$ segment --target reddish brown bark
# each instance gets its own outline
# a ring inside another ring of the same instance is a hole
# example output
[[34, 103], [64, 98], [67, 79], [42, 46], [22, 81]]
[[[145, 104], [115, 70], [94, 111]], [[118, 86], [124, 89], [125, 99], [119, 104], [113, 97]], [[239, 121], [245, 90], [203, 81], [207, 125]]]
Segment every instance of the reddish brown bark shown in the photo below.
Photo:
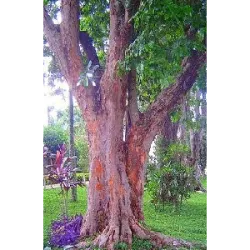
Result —
[[[59, 62], [62, 72], [70, 86], [81, 110], [86, 123], [89, 144], [90, 178], [88, 193], [88, 208], [81, 231], [82, 238], [99, 234], [93, 243], [99, 246], [105, 246], [109, 249], [113, 249], [115, 242], [122, 241], [132, 244], [132, 235], [146, 239], [150, 239], [158, 245], [170, 244], [178, 246], [188, 244], [162, 235], [151, 232], [141, 226], [139, 221], [144, 219], [142, 205], [144, 182], [144, 168], [151, 143], [158, 132], [167, 114], [181, 99], [191, 87], [197, 75], [197, 71], [205, 58], [203, 54], [193, 54], [185, 63], [183, 72], [177, 80], [177, 83], [162, 92], [157, 100], [150, 107], [148, 111], [143, 114], [139, 112], [136, 101], [135, 72], [131, 72], [122, 76], [117, 75], [117, 64], [124, 59], [125, 50], [130, 44], [133, 28], [130, 19], [136, 9], [126, 8], [121, 1], [110, 0], [110, 48], [104, 73], [100, 75], [100, 81], [95, 87], [91, 85], [87, 87], [80, 86], [76, 87], [80, 73], [83, 69], [80, 54], [79, 43], [81, 43], [89, 60], [93, 60], [98, 63], [91, 41], [87, 35], [79, 35], [78, 24], [78, 0], [62, 0], [62, 22], [59, 29], [54, 26], [45, 9], [44, 12], [44, 32], [51, 48]], [[131, 118], [126, 133], [125, 142], [123, 137], [124, 127], [124, 118], [127, 111], [127, 117]], [[140, 1], [132, 1], [137, 9]]]

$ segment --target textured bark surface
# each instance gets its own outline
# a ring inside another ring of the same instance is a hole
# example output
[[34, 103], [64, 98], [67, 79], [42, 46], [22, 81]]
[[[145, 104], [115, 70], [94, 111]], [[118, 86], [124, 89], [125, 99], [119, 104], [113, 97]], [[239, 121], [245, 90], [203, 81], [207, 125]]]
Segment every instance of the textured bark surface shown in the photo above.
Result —
[[[81, 110], [86, 123], [89, 146], [90, 178], [88, 193], [88, 207], [81, 230], [82, 240], [77, 247], [85, 246], [84, 238], [91, 236], [97, 236], [94, 241], [95, 245], [112, 249], [118, 241], [126, 242], [131, 246], [133, 236], [151, 240], [158, 246], [170, 245], [175, 246], [191, 246], [188, 243], [152, 232], [142, 227], [138, 222], [144, 219], [142, 204], [144, 181], [144, 169], [151, 143], [161, 127], [167, 114], [176, 104], [180, 103], [183, 97], [192, 86], [196, 78], [198, 70], [205, 60], [205, 53], [195, 53], [185, 61], [182, 73], [175, 84], [164, 90], [145, 113], [140, 113], [137, 106], [136, 89], [136, 81], [135, 70], [121, 76], [117, 75], [118, 63], [124, 59], [125, 51], [131, 41], [133, 33], [133, 25], [129, 21], [139, 5], [140, 1], [131, 1], [133, 5], [125, 7], [122, 1], [110, 0], [110, 34], [109, 38], [110, 46], [105, 70], [97, 72], [98, 80], [96, 86], [89, 85], [88, 87], [78, 86], [79, 76], [84, 67], [80, 56], [80, 43], [87, 58], [96, 64], [100, 64], [92, 43], [92, 40], [86, 32], [79, 32], [78, 9], [78, 0], [62, 0], [61, 10], [62, 22], [59, 26], [54, 25], [46, 10], [44, 10], [44, 32], [51, 49], [55, 55], [64, 76], [70, 86]], [[126, 135], [124, 137], [124, 118], [127, 117]]]

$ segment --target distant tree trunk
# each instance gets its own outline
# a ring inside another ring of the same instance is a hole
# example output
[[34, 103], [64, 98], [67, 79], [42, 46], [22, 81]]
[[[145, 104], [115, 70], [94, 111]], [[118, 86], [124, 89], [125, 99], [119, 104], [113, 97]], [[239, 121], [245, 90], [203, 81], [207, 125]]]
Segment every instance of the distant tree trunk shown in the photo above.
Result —
[[201, 105], [201, 144], [200, 161], [201, 169], [204, 176], [207, 162], [207, 143], [206, 136], [207, 138], [206, 131], [207, 131], [206, 124], [207, 114], [206, 97], [206, 93], [205, 91], [201, 91], [202, 96]]
[[[69, 129], [70, 133], [69, 150], [69, 157], [74, 157], [75, 155], [74, 135], [74, 111], [73, 98], [72, 91], [70, 88], [69, 93]], [[71, 190], [71, 197], [72, 201], [77, 201], [77, 187], [73, 187]], [[73, 179], [76, 179], [76, 175], [74, 173]], [[73, 163], [75, 166], [75, 162]], [[73, 160], [74, 162], [75, 160], [75, 159]]]
[[[205, 190], [202, 186], [200, 179], [202, 175], [202, 173], [200, 165], [200, 155], [201, 147], [202, 129], [197, 129], [195, 130], [191, 128], [190, 131], [190, 142], [191, 154], [192, 164], [194, 168], [194, 176], [196, 181], [196, 185], [195, 189], [198, 190], [205, 191]], [[194, 108], [195, 118], [196, 122], [200, 122], [200, 105], [198, 105], [196, 104]], [[200, 92], [197, 90], [194, 96], [197, 101], [200, 101]]]
[[162, 130], [160, 134], [159, 140], [157, 144], [157, 152], [158, 150], [157, 157], [157, 165], [160, 167], [162, 167], [164, 163], [164, 161], [163, 159], [167, 149], [171, 143], [176, 143], [178, 139], [177, 136], [177, 134], [179, 126], [179, 122], [175, 122], [175, 123], [172, 122], [169, 114], [168, 114], [164, 122]]
[[179, 127], [178, 130], [179, 134], [178, 138], [180, 142], [187, 144], [188, 146], [190, 142], [188, 136], [187, 137], [188, 129], [186, 127], [185, 122], [188, 118], [189, 120], [188, 115], [189, 109], [187, 101], [189, 96], [189, 92], [185, 97], [181, 106], [181, 109], [182, 115], [181, 119], [179, 123]]

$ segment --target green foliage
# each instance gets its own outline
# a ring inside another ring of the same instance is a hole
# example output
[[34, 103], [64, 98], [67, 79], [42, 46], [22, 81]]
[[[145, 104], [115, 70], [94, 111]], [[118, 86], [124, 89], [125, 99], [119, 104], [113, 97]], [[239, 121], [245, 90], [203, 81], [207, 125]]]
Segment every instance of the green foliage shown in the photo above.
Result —
[[[160, 161], [160, 168], [153, 164], [148, 167], [148, 172], [147, 181], [146, 187], [151, 197], [151, 201], [155, 206], [156, 209], [160, 204], [164, 206], [167, 204], [172, 204], [176, 209], [182, 205], [183, 200], [188, 199], [190, 195], [193, 190], [193, 169], [183, 164], [183, 159], [188, 155], [190, 151], [189, 147], [185, 144], [181, 143], [171, 143], [165, 148], [158, 146], [156, 153], [158, 161]], [[159, 145], [163, 143], [164, 138], [159, 137], [157, 144]]]
[[68, 217], [68, 191], [73, 188], [75, 188], [78, 186], [83, 187], [84, 184], [81, 179], [81, 181], [75, 180], [75, 178], [77, 167], [76, 169], [73, 163], [72, 165], [72, 159], [68, 157], [64, 157], [64, 156], [66, 152], [65, 149], [67, 148], [62, 148], [60, 154], [57, 154], [56, 157], [54, 165], [52, 167], [49, 172], [48, 179], [55, 182], [60, 184], [61, 192], [58, 194], [61, 194], [63, 203], [62, 207], [63, 209], [63, 214]]
[[[80, 168], [83, 172], [87, 172], [89, 171], [89, 167], [88, 150], [89, 152], [86, 133], [85, 124], [82, 118], [80, 110], [76, 105], [74, 108], [74, 137], [75, 149], [75, 153], [77, 157], [77, 162], [78, 168]], [[68, 137], [69, 139], [69, 119], [68, 110], [63, 110], [65, 111], [61, 111], [56, 122], [56, 124], [61, 125], [59, 126], [64, 127], [67, 132]]]
[[206, 92], [207, 90], [207, 65], [205, 64], [200, 68], [198, 77], [196, 81], [196, 89], [198, 89], [202, 91], [202, 92]]
[[75, 127], [75, 144], [76, 154], [78, 161], [77, 163], [79, 168], [84, 172], [88, 172], [89, 170], [89, 151], [88, 144], [86, 136], [85, 127], [83, 126], [77, 126], [79, 127]]
[[77, 173], [76, 175], [77, 181], [82, 181], [84, 179], [87, 181], [89, 181], [89, 173]]
[[177, 107], [177, 108], [173, 110], [170, 114], [170, 118], [173, 123], [175, 123], [179, 121], [180, 121], [180, 120], [182, 116], [182, 112], [180, 108], [181, 107]]
[[44, 7], [45, 6], [48, 4], [49, 0], [43, 0]]
[[168, 164], [168, 162], [180, 162], [183, 157], [188, 155], [188, 154], [190, 151], [189, 147], [186, 144], [179, 142], [175, 143], [171, 143], [165, 151], [165, 155], [164, 160], [165, 164]]
[[[49, 149], [53, 153], [55, 154], [59, 144], [65, 143], [67, 145], [69, 141], [69, 122], [68, 113], [65, 109], [65, 111], [61, 111], [55, 124], [45, 127], [44, 128], [43, 142]], [[81, 117], [79, 109], [78, 108], [74, 110], [74, 122], [75, 126], [74, 130], [75, 134], [74, 133], [75, 147], [75, 153], [77, 157], [77, 167], [81, 169], [84, 172], [89, 172], [88, 145], [86, 136], [85, 125]]]
[[164, 206], [167, 204], [171, 204], [178, 208], [182, 204], [183, 200], [189, 198], [191, 193], [193, 190], [192, 179], [193, 181], [192, 174], [192, 169], [186, 166], [177, 163], [173, 163], [159, 169], [155, 169], [150, 172], [147, 185], [147, 189], [150, 194], [151, 198], [151, 202], [155, 205], [155, 209], [160, 204]]
[[206, 1], [186, 1], [164, 0], [150, 0], [143, 1], [138, 12], [134, 15], [133, 19], [135, 26], [136, 34], [136, 38], [126, 51], [126, 57], [123, 63], [123, 69], [128, 71], [132, 68], [136, 68], [137, 72], [138, 92], [142, 110], [147, 108], [148, 105], [153, 102], [162, 89], [173, 83], [181, 70], [181, 63], [184, 58], [190, 55], [192, 50], [205, 50], [206, 24]]
[[44, 127], [43, 136], [43, 141], [44, 145], [46, 145], [52, 153], [56, 153], [56, 151], [58, 147], [58, 145], [69, 142], [68, 141], [68, 136], [67, 131], [66, 131], [59, 125], [50, 125], [46, 127]]
[[200, 155], [199, 164], [201, 167], [202, 172], [205, 172], [205, 169], [207, 165], [207, 145], [206, 130], [204, 134], [202, 137], [201, 144]]
[[[202, 0], [196, 1], [158, 0], [142, 0], [138, 11], [133, 16], [130, 21], [134, 23], [135, 29], [133, 38], [129, 47], [126, 51], [126, 58], [121, 64], [120, 73], [135, 68], [137, 72], [137, 85], [141, 110], [145, 110], [149, 104], [153, 102], [162, 89], [173, 83], [181, 70], [181, 63], [184, 58], [190, 54], [192, 50], [205, 50], [206, 46], [205, 42], [206, 38], [206, 1]], [[79, 2], [80, 4], [80, 30], [87, 31], [90, 36], [93, 40], [93, 44], [97, 52], [101, 66], [104, 67], [109, 46], [108, 42], [110, 27], [110, 16], [109, 1], [105, 0], [99, 0], [89, 1], [83, 0]], [[58, 5], [55, 0], [44, 1], [44, 5], [46, 5], [50, 15], [56, 16], [59, 9]], [[61, 78], [60, 72], [58, 72], [58, 65], [52, 61], [49, 71], [52, 79]], [[45, 55], [51, 55], [45, 40], [44, 47]], [[131, 1], [123, 1], [128, 8], [132, 10]], [[82, 77], [85, 85], [89, 84], [86, 77]], [[82, 59], [86, 64], [86, 57]]]
[[137, 238], [133, 238], [132, 247], [132, 249], [139, 250], [149, 250], [153, 249], [153, 244], [148, 240], [144, 240]]
[[[44, 230], [43, 232], [44, 236], [44, 246], [47, 246], [49, 237], [50, 227], [52, 221], [57, 220], [61, 218], [61, 199], [59, 195], [58, 195], [60, 188], [55, 188], [57, 189], [48, 189], [44, 190], [43, 200], [44, 206], [44, 214], [43, 218], [44, 222], [43, 224]], [[72, 202], [74, 201], [69, 200], [68, 205], [68, 210], [69, 216], [72, 216], [85, 212], [87, 208], [87, 195], [86, 188], [84, 187], [80, 189], [78, 187], [77, 192], [77, 197], [78, 197], [77, 201]]]
[[99, 60], [101, 65], [104, 66], [107, 52], [107, 42], [109, 34], [108, 35], [109, 29], [109, 5], [108, 1], [104, 0], [98, 0], [93, 1], [82, 1], [81, 5], [80, 6], [81, 9], [80, 28], [81, 31], [87, 31], [90, 36], [94, 41], [94, 43], [95, 47], [98, 52], [98, 55], [100, 55]]
[[123, 242], [118, 242], [114, 247], [115, 250], [124, 250], [128, 249], [128, 247], [127, 243]]

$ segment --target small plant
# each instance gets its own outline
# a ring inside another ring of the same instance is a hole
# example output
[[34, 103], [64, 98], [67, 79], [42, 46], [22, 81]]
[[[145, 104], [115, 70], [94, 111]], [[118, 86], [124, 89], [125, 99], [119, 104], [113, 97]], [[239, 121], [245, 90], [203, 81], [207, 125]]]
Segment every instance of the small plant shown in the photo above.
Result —
[[152, 243], [148, 240], [144, 240], [137, 238], [133, 238], [132, 247], [132, 249], [143, 250], [151, 250], [155, 249]]
[[68, 192], [72, 187], [81, 186], [81, 187], [85, 185], [82, 180], [75, 180], [74, 176], [76, 175], [77, 168], [73, 168], [72, 166], [72, 162], [73, 158], [63, 156], [66, 154], [66, 147], [63, 145], [57, 152], [55, 162], [49, 172], [48, 178], [51, 182], [58, 183], [59, 183], [61, 190], [60, 194], [62, 195], [63, 201], [63, 212], [64, 216], [68, 217], [68, 204], [67, 206], [68, 198]]
[[71, 218], [65, 217], [64, 216], [61, 220], [53, 221], [51, 226], [50, 241], [49, 239], [50, 245], [57, 247], [61, 247], [74, 244], [76, 243], [80, 235], [80, 231], [82, 223], [83, 218], [82, 215], [77, 215]]
[[128, 249], [128, 247], [127, 243], [124, 242], [120, 242], [116, 244], [114, 248], [116, 250], [124, 250]]

